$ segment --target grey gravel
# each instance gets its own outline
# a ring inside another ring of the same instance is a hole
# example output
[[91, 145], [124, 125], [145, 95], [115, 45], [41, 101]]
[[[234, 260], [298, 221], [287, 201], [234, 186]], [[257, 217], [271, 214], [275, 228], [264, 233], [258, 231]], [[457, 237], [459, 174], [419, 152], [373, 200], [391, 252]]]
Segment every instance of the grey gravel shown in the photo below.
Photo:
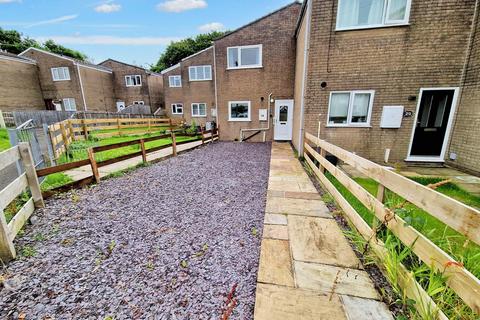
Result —
[[232, 286], [238, 282], [235, 297], [238, 303], [230, 319], [253, 319], [255, 290], [269, 170], [270, 144], [220, 143], [200, 148], [151, 166], [139, 169], [122, 177], [106, 180], [98, 186], [71, 192], [47, 201], [47, 208], [37, 211], [35, 224], [27, 227], [24, 235], [15, 243], [18, 251], [28, 253], [34, 252], [34, 256], [25, 255], [10, 263], [2, 273], [9, 279], [9, 288], [3, 287], [0, 292], [0, 319], [12, 319], [25, 314], [27, 319], [103, 319], [110, 317], [117, 319], [219, 319]]

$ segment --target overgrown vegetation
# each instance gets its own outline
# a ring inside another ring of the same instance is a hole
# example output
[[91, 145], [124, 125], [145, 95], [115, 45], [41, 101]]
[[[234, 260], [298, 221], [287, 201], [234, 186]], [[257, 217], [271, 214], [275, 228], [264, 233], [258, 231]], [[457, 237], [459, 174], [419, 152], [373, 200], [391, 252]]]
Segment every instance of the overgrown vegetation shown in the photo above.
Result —
[[[415, 278], [436, 303], [449, 319], [478, 319], [471, 309], [445, 284], [445, 277], [440, 273], [434, 272], [425, 264], [407, 247], [387, 229], [383, 228], [377, 235], [385, 244], [389, 254], [388, 259], [383, 263], [387, 277], [405, 308], [406, 313], [409, 313], [412, 319], [433, 319], [434, 314], [427, 309], [423, 315], [419, 315], [413, 306], [416, 302], [407, 298], [402, 290], [398, 285], [398, 267], [400, 263], [404, 264], [413, 274]], [[478, 278], [480, 274], [480, 247], [468, 241], [466, 237], [457, 232], [419, 208], [407, 202], [397, 195], [387, 190], [385, 194], [385, 204], [412, 226], [427, 237], [446, 252]], [[372, 212], [366, 207], [337, 180], [331, 174], [327, 173], [327, 177], [345, 198], [371, 227], [379, 223]], [[469, 193], [452, 183], [448, 183], [435, 190], [474, 207], [480, 207], [480, 198]], [[377, 191], [378, 183], [371, 179], [355, 178], [358, 183], [374, 196]], [[346, 235], [355, 242], [359, 249], [368, 248], [364, 239], [355, 232]], [[411, 178], [424, 185], [432, 184], [444, 180], [443, 178], [426, 178]], [[371, 252], [367, 251], [363, 253], [371, 260], [376, 260]]]
[[83, 61], [85, 61], [89, 58], [86, 55], [76, 50], [70, 49], [56, 43], [52, 40], [48, 40], [43, 44], [27, 36], [25, 36], [21, 33], [15, 30], [7, 30], [0, 28], [0, 49], [1, 49], [14, 54], [18, 54], [22, 52], [31, 47], [45, 50], [50, 52], [67, 56]]
[[73, 182], [73, 179], [69, 176], [61, 172], [57, 173], [56, 173], [48, 175], [45, 179], [41, 184], [41, 187], [42, 191], [45, 191], [68, 184], [68, 183]]
[[11, 147], [8, 135], [7, 129], [1, 129], [0, 127], [0, 152], [8, 149]]
[[151, 66], [151, 70], [155, 72], [160, 72], [166, 69], [179, 63], [182, 59], [194, 54], [211, 46], [214, 40], [220, 37], [227, 32], [214, 31], [206, 34], [200, 34], [193, 38], [188, 38], [178, 41], [170, 43], [160, 57], [157, 63]]

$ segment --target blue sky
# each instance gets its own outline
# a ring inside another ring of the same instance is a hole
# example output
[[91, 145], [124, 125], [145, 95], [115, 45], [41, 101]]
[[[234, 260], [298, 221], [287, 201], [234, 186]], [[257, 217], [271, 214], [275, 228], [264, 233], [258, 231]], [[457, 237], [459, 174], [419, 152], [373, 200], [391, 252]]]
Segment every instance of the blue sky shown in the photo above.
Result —
[[233, 30], [289, 3], [294, 0], [122, 0], [4, 0], [0, 0], [0, 27], [7, 29], [15, 29], [39, 41], [52, 39], [61, 44], [81, 51], [88, 55], [94, 62], [98, 63], [108, 58], [112, 58], [130, 63], [146, 66], [157, 61], [160, 54], [171, 41], [191, 36], [214, 29], [224, 29]]

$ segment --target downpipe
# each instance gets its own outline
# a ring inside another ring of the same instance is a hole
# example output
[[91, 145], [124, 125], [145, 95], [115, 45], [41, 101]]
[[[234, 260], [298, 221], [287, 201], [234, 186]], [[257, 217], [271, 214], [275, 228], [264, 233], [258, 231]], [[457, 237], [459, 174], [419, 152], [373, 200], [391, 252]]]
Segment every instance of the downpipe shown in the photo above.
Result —
[[273, 94], [274, 93], [270, 93], [268, 97], [268, 103], [267, 122], [267, 127], [257, 128], [249, 128], [245, 129], [245, 128], [240, 129], [240, 142], [243, 142], [245, 132], [259, 131], [263, 131], [263, 142], [267, 141], [266, 140], [266, 132], [270, 130], [270, 126], [271, 118], [270, 120], [271, 110], [271, 102]]

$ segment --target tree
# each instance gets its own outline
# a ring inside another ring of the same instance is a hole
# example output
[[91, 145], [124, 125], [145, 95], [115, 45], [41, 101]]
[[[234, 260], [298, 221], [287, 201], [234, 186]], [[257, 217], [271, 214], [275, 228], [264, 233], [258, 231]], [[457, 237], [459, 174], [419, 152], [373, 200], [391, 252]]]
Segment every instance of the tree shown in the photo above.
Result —
[[31, 38], [27, 37], [15, 30], [5, 30], [0, 27], [0, 48], [14, 54], [18, 54], [31, 47], [42, 49], [50, 52], [59, 54], [67, 56], [83, 61], [87, 60], [87, 56], [81, 52], [71, 49], [65, 47], [55, 43], [53, 40], [46, 41], [43, 45]]
[[173, 42], [169, 45], [167, 47], [160, 57], [157, 63], [151, 66], [151, 70], [155, 72], [160, 72], [180, 62], [184, 58], [209, 47], [210, 47], [215, 39], [220, 37], [227, 32], [214, 31], [206, 34], [200, 34], [193, 38], [188, 38], [175, 42]]

